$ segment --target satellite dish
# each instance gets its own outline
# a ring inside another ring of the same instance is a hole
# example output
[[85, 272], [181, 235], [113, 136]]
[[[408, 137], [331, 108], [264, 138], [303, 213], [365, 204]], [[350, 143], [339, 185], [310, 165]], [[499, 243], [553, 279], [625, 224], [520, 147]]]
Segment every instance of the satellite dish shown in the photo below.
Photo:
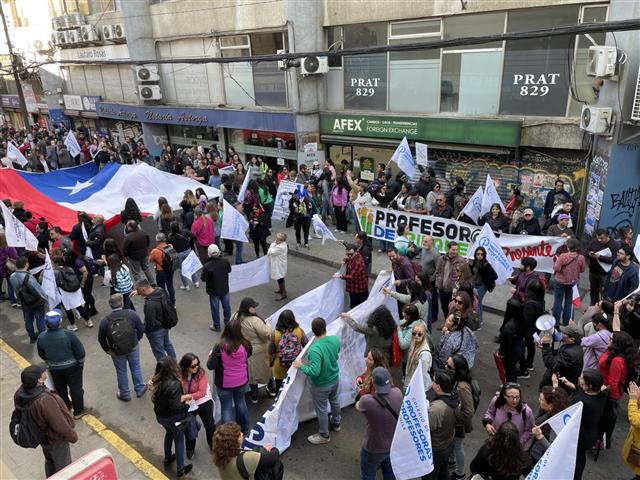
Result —
[[556, 322], [555, 317], [549, 314], [546, 314], [539, 317], [536, 321], [536, 327], [541, 331], [545, 331], [554, 329]]

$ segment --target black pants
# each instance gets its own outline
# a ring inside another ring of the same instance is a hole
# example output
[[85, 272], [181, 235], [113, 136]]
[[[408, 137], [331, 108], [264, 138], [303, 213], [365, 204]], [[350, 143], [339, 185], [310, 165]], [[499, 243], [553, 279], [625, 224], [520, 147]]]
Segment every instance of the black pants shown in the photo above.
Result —
[[507, 382], [517, 383], [518, 368], [517, 367], [519, 361], [524, 353], [524, 348], [517, 348], [511, 350], [506, 353], [503, 359], [503, 362], [505, 370], [505, 375]]
[[350, 301], [350, 308], [352, 309], [359, 305], [368, 299], [368, 290], [363, 291], [365, 292], [355, 293], [349, 293]]
[[87, 314], [93, 314], [97, 312], [95, 305], [95, 300], [92, 294], [93, 285], [94, 279], [93, 275], [89, 273], [84, 286], [81, 291], [82, 291], [83, 296], [85, 303], [84, 307], [85, 307]]
[[603, 286], [606, 276], [606, 274], [600, 274], [591, 272], [589, 273], [590, 291], [590, 302], [593, 307], [601, 298], [601, 294]]
[[452, 441], [450, 445], [441, 450], [434, 450], [433, 453], [434, 470], [430, 473], [422, 477], [423, 480], [449, 480], [450, 474], [448, 467], [448, 460], [454, 447], [454, 442]]
[[336, 218], [337, 228], [340, 231], [346, 232], [348, 229], [348, 225], [346, 217], [346, 207], [342, 207], [334, 206], [334, 210]]
[[[200, 418], [203, 424], [205, 430], [207, 442], [211, 450], [212, 446], [213, 435], [215, 431], [215, 424], [213, 411], [214, 407], [213, 400], [210, 400], [198, 406], [198, 408], [195, 412]], [[196, 439], [191, 440], [187, 438], [186, 441], [186, 451], [190, 452], [195, 450], [196, 443]]]
[[519, 363], [520, 371], [521, 373], [525, 373], [528, 369], [532, 367], [535, 356], [536, 350], [535, 343], [533, 337], [533, 333], [529, 332], [524, 334], [524, 344], [525, 348], [522, 353]]
[[263, 254], [263, 255], [267, 255], [268, 248], [267, 244], [266, 239], [257, 238], [253, 238], [254, 247], [256, 255], [256, 257], [260, 257], [259, 251], [259, 247], [262, 246]]
[[45, 472], [47, 478], [53, 475], [67, 466], [72, 463], [70, 448], [69, 442], [58, 440], [42, 446], [43, 453], [45, 458]]
[[305, 217], [303, 218], [294, 220], [294, 226], [296, 238], [296, 243], [301, 245], [301, 230], [302, 230], [304, 241], [304, 245], [308, 245], [310, 224], [311, 221], [310, 218]]
[[233, 255], [234, 249], [234, 242], [235, 241], [231, 240], [224, 239], [224, 252], [228, 255]]
[[452, 298], [452, 292], [447, 292], [440, 290], [438, 290], [439, 299], [441, 304], [441, 308], [445, 318], [445, 321], [449, 314], [449, 303], [451, 302]]
[[[81, 413], [84, 409], [83, 390], [83, 366], [78, 364], [74, 366], [62, 369], [55, 369], [51, 370], [51, 377], [56, 391], [69, 409], [73, 405], [74, 415]], [[71, 400], [68, 398], [70, 393]]]
[[578, 445], [576, 457], [576, 460], [574, 474], [574, 480], [581, 480], [584, 469], [586, 465], [586, 450], [579, 445]]
[[[65, 311], [68, 320], [71, 325], [75, 325], [75, 317], [72, 310], [68, 310], [64, 309], [63, 305], [61, 303], [58, 307]], [[76, 309], [80, 315], [85, 321], [89, 320], [89, 317], [85, 309], [85, 306], [77, 306]]]

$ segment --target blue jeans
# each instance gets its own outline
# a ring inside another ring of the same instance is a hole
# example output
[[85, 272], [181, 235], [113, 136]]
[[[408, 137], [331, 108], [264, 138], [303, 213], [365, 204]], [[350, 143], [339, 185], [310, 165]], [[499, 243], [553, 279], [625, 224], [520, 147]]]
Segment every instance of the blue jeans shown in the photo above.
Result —
[[167, 460], [171, 458], [172, 452], [172, 445], [175, 441], [176, 465], [178, 471], [184, 468], [185, 450], [185, 436], [184, 432], [177, 437], [173, 437], [172, 428], [174, 422], [184, 419], [185, 415], [182, 413], [172, 416], [174, 417], [162, 417], [156, 416], [157, 422], [165, 428], [164, 445], [164, 459]]
[[377, 469], [381, 467], [383, 480], [395, 480], [395, 476], [392, 469], [389, 452], [385, 453], [371, 453], [362, 448], [360, 454], [360, 464], [361, 480], [375, 480]]
[[156, 271], [156, 280], [158, 287], [164, 289], [167, 293], [169, 297], [170, 302], [175, 306], [175, 290], [173, 284], [173, 272]]
[[223, 312], [224, 318], [224, 324], [226, 325], [230, 322], [231, 310], [229, 299], [230, 295], [227, 293], [221, 297], [213, 295], [209, 295], [210, 306], [214, 328], [220, 328], [220, 319], [219, 308], [220, 300], [222, 303]]
[[487, 292], [487, 290], [484, 284], [475, 284], [474, 287], [478, 297], [478, 307], [477, 312], [479, 324], [481, 328], [483, 325], [483, 299]]
[[37, 334], [35, 333], [33, 324], [35, 319], [37, 329], [39, 334], [45, 331], [46, 329], [44, 317], [45, 313], [44, 308], [33, 311], [25, 311], [23, 308], [23, 314], [25, 325], [26, 330], [30, 338], [33, 339], [37, 338]]
[[169, 337], [169, 330], [161, 327], [160, 329], [146, 333], [149, 342], [154, 356], [157, 361], [166, 356], [170, 356], [176, 359], [176, 353]]
[[[183, 264], [182, 263], [192, 251], [191, 249], [187, 249], [187, 250], [178, 253], [180, 264], [181, 265]], [[183, 286], [186, 287], [189, 285], [189, 278], [188, 278], [182, 274], [182, 269], [180, 272], [180, 278]], [[199, 280], [197, 273], [194, 273], [191, 278], [191, 281], [194, 283], [198, 282]]]
[[119, 395], [124, 398], [130, 398], [130, 393], [127, 374], [127, 363], [131, 371], [131, 375], [136, 395], [139, 396], [145, 391], [145, 383], [141, 373], [140, 352], [139, 344], [134, 349], [131, 353], [123, 355], [111, 355], [112, 360], [116, 370]]
[[554, 296], [553, 315], [556, 321], [556, 326], [558, 326], [562, 319], [562, 325], [567, 325], [572, 316], [573, 304], [572, 306], [573, 289], [573, 285], [567, 285], [556, 282], [554, 285]]
[[235, 263], [236, 265], [244, 263], [242, 258], [243, 250], [243, 242], [238, 241], [234, 241], [236, 249], [235, 254]]
[[[246, 385], [232, 389], [216, 388], [221, 405], [221, 420], [223, 424], [230, 421], [236, 421], [240, 426], [242, 432], [246, 435], [249, 433], [249, 428], [248, 419], [249, 421], [248, 409], [245, 400]], [[233, 409], [235, 403], [235, 419], [233, 415]]]
[[310, 390], [314, 407], [318, 420], [318, 430], [321, 436], [329, 437], [329, 421], [327, 407], [328, 402], [331, 408], [332, 422], [339, 424], [341, 420], [341, 413], [340, 404], [338, 396], [339, 384], [339, 378], [333, 384], [325, 387], [320, 387], [310, 386]]

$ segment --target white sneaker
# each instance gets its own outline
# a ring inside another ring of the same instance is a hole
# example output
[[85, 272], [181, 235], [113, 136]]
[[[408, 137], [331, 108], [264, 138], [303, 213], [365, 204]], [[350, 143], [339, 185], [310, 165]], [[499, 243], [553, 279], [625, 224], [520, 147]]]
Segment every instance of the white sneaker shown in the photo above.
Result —
[[78, 329], [78, 327], [74, 324], [69, 324], [67, 327], [67, 329], [73, 332], [77, 331]]
[[90, 320], [86, 320], [85, 323], [86, 327], [91, 328], [94, 326], [93, 322]]
[[188, 286], [181, 285], [180, 288], [182, 290], [187, 290], [188, 292], [189, 288]]
[[196, 288], [199, 288], [200, 287], [200, 283], [199, 282], [195, 282], [195, 284], [194, 284]]
[[317, 239], [321, 239], [324, 238], [320, 235], [316, 233], [317, 234], [315, 234], [312, 236]]
[[317, 445], [326, 444], [330, 442], [330, 438], [329, 436], [325, 437], [318, 433], [315, 433], [315, 434], [308, 436], [307, 439], [311, 444]]

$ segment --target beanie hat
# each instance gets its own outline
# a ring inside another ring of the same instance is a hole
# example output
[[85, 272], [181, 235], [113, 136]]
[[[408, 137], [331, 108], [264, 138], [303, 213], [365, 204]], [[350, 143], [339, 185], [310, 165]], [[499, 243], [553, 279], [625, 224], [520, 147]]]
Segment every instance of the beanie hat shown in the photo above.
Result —
[[29, 389], [33, 388], [37, 385], [38, 381], [42, 375], [45, 370], [42, 366], [38, 365], [32, 365], [25, 368], [21, 373], [21, 382], [24, 388]]
[[599, 391], [603, 385], [604, 381], [602, 374], [596, 369], [584, 369], [582, 373], [585, 382], [591, 386], [593, 390]]

